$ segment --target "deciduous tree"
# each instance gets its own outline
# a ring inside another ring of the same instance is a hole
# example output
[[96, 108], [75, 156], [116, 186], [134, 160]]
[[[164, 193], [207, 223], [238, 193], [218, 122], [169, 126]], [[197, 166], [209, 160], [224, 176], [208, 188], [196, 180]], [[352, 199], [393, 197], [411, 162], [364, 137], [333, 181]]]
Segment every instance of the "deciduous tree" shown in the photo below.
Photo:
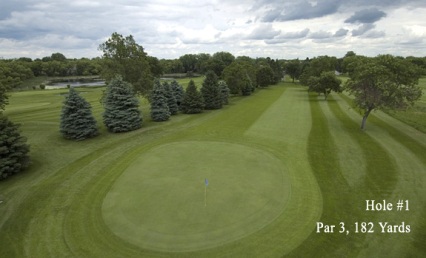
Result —
[[100, 45], [99, 49], [103, 51], [103, 67], [102, 74], [105, 79], [110, 80], [116, 76], [117, 74], [122, 76], [123, 80], [132, 84], [134, 88], [134, 92], [139, 93], [143, 95], [147, 95], [151, 89], [153, 80], [147, 55], [144, 51], [143, 47], [136, 43], [132, 35], [124, 37], [118, 33], [114, 32], [108, 40]]
[[313, 76], [310, 77], [308, 81], [309, 91], [313, 91], [319, 93], [319, 94], [323, 93], [326, 101], [328, 96], [332, 91], [337, 92], [342, 92], [342, 88], [341, 85], [342, 81], [336, 77], [335, 73], [333, 72], [323, 72], [319, 77]]
[[294, 83], [296, 78], [298, 80], [301, 73], [301, 63], [298, 59], [292, 60], [287, 63], [286, 62], [285, 69], [286, 73], [289, 75], [293, 82]]
[[274, 84], [274, 73], [270, 66], [268, 65], [261, 65], [263, 66], [259, 67], [256, 73], [257, 81], [257, 85], [261, 87], [266, 87], [269, 85]]
[[417, 86], [420, 75], [417, 67], [408, 61], [401, 58], [397, 58], [390, 55], [382, 55], [375, 58], [359, 58], [352, 61], [352, 70], [350, 74], [350, 78], [346, 83], [346, 88], [355, 98], [355, 105], [361, 109], [364, 113], [361, 125], [361, 129], [365, 128], [366, 121], [372, 110], [379, 109], [401, 109], [406, 108], [420, 98], [422, 93], [420, 88]]

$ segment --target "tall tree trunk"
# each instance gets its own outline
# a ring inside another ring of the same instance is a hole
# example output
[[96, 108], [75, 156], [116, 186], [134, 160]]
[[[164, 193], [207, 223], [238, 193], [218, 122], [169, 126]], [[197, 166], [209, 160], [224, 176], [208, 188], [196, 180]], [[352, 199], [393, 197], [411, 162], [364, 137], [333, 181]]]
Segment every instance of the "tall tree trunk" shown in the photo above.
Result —
[[365, 111], [362, 121], [361, 128], [363, 131], [365, 128], [366, 121], [369, 115], [372, 110], [373, 109], [367, 109], [366, 113]]

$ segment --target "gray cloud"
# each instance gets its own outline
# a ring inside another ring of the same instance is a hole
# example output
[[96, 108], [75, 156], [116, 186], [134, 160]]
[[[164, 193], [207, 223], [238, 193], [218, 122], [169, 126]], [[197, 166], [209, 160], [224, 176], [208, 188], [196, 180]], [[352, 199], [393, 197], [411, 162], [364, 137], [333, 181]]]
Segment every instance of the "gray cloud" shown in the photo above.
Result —
[[385, 37], [386, 35], [387, 34], [383, 31], [380, 31], [372, 30], [370, 31], [361, 37], [365, 38], [372, 39]]
[[326, 16], [331, 14], [336, 13], [340, 5], [341, 0], [329, 0], [319, 1], [314, 3], [304, 0], [303, 1], [299, 1], [290, 6], [280, 5], [275, 7], [271, 9], [263, 16], [262, 21], [266, 22], [283, 21], [287, 21], [296, 20], [317, 18]]
[[246, 39], [259, 40], [272, 39], [276, 36], [280, 34], [281, 31], [277, 30], [274, 29], [271, 24], [263, 24], [253, 30], [246, 38]]
[[347, 35], [349, 31], [349, 30], [341, 28], [340, 30], [339, 28], [338, 32], [337, 30], [333, 36], [334, 37], [343, 37]]
[[303, 29], [305, 30], [293, 32], [289, 32], [281, 33], [282, 34], [277, 37], [279, 39], [298, 39], [306, 37], [310, 31], [308, 28]]
[[352, 30], [352, 36], [357, 37], [355, 36], [360, 36], [364, 34], [368, 31], [373, 29], [374, 27], [375, 29], [375, 25], [373, 24], [364, 24], [362, 25], [357, 29]]
[[306, 38], [310, 31], [307, 27], [306, 29], [300, 31], [288, 32], [283, 32], [279, 35], [272, 39], [266, 40], [265, 39], [265, 43], [270, 44], [277, 44], [284, 43], [292, 41], [299, 40]]
[[332, 33], [325, 31], [317, 31], [319, 32], [314, 32], [309, 34], [309, 38], [314, 39], [323, 39], [330, 38], [334, 35]]
[[351, 17], [345, 20], [345, 23], [373, 23], [383, 18], [384, 17], [386, 17], [386, 13], [377, 9], [378, 8], [373, 8], [369, 9], [364, 9], [360, 11], [355, 12]]

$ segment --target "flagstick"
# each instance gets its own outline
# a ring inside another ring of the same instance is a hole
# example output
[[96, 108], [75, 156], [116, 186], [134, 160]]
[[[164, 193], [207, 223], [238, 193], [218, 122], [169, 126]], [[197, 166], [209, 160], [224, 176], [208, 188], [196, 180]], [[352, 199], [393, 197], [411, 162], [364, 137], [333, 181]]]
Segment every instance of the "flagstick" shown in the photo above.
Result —
[[207, 185], [205, 185], [205, 208], [207, 204], [207, 202], [206, 204], [207, 192]]

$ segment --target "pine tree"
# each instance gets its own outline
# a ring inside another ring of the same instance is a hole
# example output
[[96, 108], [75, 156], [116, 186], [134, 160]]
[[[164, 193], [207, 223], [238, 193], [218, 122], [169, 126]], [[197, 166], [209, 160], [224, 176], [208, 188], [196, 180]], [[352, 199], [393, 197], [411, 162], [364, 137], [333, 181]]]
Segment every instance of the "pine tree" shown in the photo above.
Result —
[[165, 95], [167, 99], [167, 103], [171, 115], [176, 115], [178, 112], [178, 107], [174, 92], [171, 87], [170, 85], [166, 80], [165, 82], [164, 80], [163, 85], [165, 91]]
[[229, 99], [230, 90], [227, 85], [225, 81], [219, 81], [219, 86], [221, 94], [222, 102], [223, 105], [225, 105], [229, 104], [228, 97]]
[[15, 124], [8, 120], [6, 116], [5, 117], [0, 110], [0, 176], [0, 180], [4, 179], [16, 173], [29, 166], [30, 162], [30, 159], [28, 155], [29, 151], [29, 145], [26, 144], [26, 138], [20, 135], [19, 126]]
[[183, 87], [175, 80], [174, 79], [171, 83], [172, 90], [174, 91], [177, 105], [178, 105], [179, 111], [180, 109], [181, 111], [180, 106], [183, 100], [185, 92], [184, 91]]
[[115, 133], [132, 131], [140, 128], [142, 123], [142, 118], [141, 113], [139, 110], [139, 102], [134, 94], [132, 85], [130, 83], [123, 81], [122, 76], [116, 76], [107, 86], [105, 97], [103, 102], [105, 109], [103, 116], [104, 123], [108, 130]]
[[183, 100], [181, 104], [181, 109], [183, 113], [190, 114], [201, 113], [204, 107], [204, 102], [203, 98], [201, 94], [198, 90], [193, 80], [190, 80], [190, 81], [186, 90]]
[[98, 133], [96, 122], [92, 114], [90, 104], [82, 97], [78, 93], [74, 88], [70, 88], [68, 96], [65, 99], [62, 109], [60, 125], [60, 131], [64, 138], [68, 139], [77, 140], [82, 140], [96, 136]]
[[165, 90], [163, 86], [157, 78], [154, 83], [153, 90], [152, 90], [150, 99], [151, 101], [151, 116], [152, 120], [158, 122], [165, 121], [169, 119], [171, 114], [170, 113], [169, 108], [167, 102], [167, 98], [165, 95]]
[[222, 108], [222, 98], [218, 83], [218, 79], [216, 75], [213, 71], [208, 71], [206, 74], [206, 78], [205, 78], [202, 86], [201, 91], [205, 104], [205, 109], [218, 109]]

